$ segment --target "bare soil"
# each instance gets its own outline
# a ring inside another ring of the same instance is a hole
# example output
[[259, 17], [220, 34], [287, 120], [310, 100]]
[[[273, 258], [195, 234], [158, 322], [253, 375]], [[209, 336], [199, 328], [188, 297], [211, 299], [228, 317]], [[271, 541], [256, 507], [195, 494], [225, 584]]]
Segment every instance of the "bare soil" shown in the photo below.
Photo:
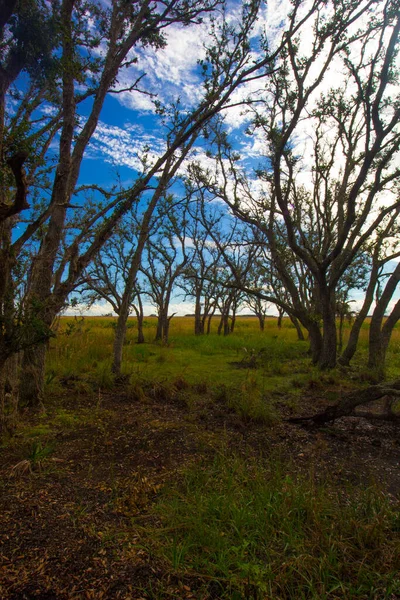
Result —
[[[189, 409], [179, 394], [171, 398], [160, 392], [144, 402], [121, 389], [91, 400], [66, 392], [56, 403], [75, 410], [91, 408], [93, 416], [89, 423], [79, 422], [73, 427], [56, 426], [51, 443], [55, 446], [51, 455], [28, 462], [26, 440], [15, 438], [0, 454], [0, 598], [14, 600], [86, 599], [197, 598], [206, 600], [218, 597], [211, 581], [205, 595], [204, 580], [191, 577], [178, 577], [167, 564], [152, 555], [143, 538], [143, 525], [152, 518], [151, 507], [163, 485], [178, 478], [181, 471], [191, 464], [213, 455], [222, 443], [244, 453], [253, 452], [267, 457], [272, 453], [290, 461], [293, 471], [315, 472], [315, 478], [326, 478], [340, 486], [347, 482], [369, 485], [376, 482], [396, 499], [400, 493], [400, 429], [398, 425], [356, 417], [341, 419], [325, 429], [311, 429], [282, 421], [272, 426], [243, 421], [222, 402], [198, 404]], [[322, 395], [311, 392], [303, 397], [295, 413], [304, 415], [311, 405], [317, 411], [328, 404]], [[293, 414], [283, 400], [278, 406], [283, 419]], [[26, 414], [23, 418], [31, 423], [39, 418]]]

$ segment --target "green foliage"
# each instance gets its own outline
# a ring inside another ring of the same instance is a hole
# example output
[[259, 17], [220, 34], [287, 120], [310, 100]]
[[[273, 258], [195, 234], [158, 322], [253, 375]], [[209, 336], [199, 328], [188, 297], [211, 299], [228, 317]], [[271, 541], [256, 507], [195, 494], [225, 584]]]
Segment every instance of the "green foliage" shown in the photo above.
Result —
[[156, 551], [168, 559], [175, 570], [217, 580], [220, 585], [219, 598], [260, 598], [321, 600], [331, 598], [388, 598], [400, 591], [397, 558], [400, 547], [398, 506], [392, 506], [386, 496], [371, 488], [364, 490], [349, 489], [345, 499], [340, 493], [323, 484], [316, 484], [311, 477], [292, 477], [289, 466], [271, 458], [267, 463], [259, 459], [218, 454], [212, 464], [201, 465], [188, 469], [179, 485], [173, 485], [164, 491], [155, 508], [161, 522], [160, 528], [153, 532], [157, 543]]

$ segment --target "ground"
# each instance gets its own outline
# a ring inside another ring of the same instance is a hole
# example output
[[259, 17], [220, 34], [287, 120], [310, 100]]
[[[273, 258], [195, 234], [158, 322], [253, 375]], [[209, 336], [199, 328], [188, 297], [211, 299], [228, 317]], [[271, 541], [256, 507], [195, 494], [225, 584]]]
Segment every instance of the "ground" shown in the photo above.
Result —
[[177, 480], [188, 465], [211, 458], [223, 446], [245, 455], [282, 457], [294, 472], [312, 472], [317, 480], [328, 477], [339, 488], [344, 488], [349, 482], [362, 485], [379, 484], [394, 501], [400, 492], [400, 428], [396, 425], [353, 417], [342, 419], [323, 429], [313, 429], [285, 422], [286, 416], [308, 412], [311, 404], [315, 410], [328, 405], [322, 390], [306, 390], [293, 409], [283, 400], [275, 405], [280, 417], [268, 423], [245, 419], [231, 408], [222, 394], [211, 403], [207, 401], [207, 390], [197, 389], [198, 403], [187, 402], [192, 391], [182, 382], [168, 392], [159, 387], [142, 394], [123, 387], [90, 396], [75, 394], [73, 385], [66, 381], [64, 392], [52, 399], [46, 415], [38, 416], [26, 413], [13, 439], [1, 449], [0, 540], [0, 597], [5, 600], [95, 599], [186, 598], [211, 599], [220, 597], [214, 582], [201, 574], [179, 572], [153, 549], [149, 532], [158, 523], [151, 509], [166, 483]]

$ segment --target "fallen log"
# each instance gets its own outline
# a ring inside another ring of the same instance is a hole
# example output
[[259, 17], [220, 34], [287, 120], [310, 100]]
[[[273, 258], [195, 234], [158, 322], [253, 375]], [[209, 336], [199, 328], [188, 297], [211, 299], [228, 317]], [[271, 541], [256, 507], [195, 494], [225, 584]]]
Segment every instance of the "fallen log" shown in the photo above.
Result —
[[[385, 403], [386, 417], [389, 420], [400, 420], [400, 416], [392, 411], [392, 404], [395, 398], [400, 398], [400, 379], [394, 381], [375, 385], [369, 387], [364, 389], [358, 390], [345, 394], [337, 404], [328, 407], [323, 411], [311, 416], [301, 417], [294, 417], [286, 419], [287, 422], [296, 423], [309, 422], [319, 426], [345, 416], [354, 416], [354, 410], [359, 406], [379, 400], [385, 397], [387, 398]], [[377, 415], [369, 414], [364, 412], [358, 416], [375, 416]]]

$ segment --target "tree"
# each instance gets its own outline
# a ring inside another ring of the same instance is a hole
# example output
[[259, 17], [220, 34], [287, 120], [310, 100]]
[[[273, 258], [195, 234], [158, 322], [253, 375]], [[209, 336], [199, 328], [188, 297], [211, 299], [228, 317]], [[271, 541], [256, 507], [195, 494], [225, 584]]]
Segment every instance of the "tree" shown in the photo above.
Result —
[[[365, 294], [363, 303], [354, 320], [346, 347], [339, 358], [339, 364], [348, 366], [356, 351], [361, 328], [365, 320], [368, 315], [375, 296], [379, 299], [381, 286], [380, 280], [386, 276], [386, 267], [389, 262], [394, 260], [399, 257], [399, 252], [397, 251], [399, 230], [398, 217], [400, 211], [399, 209], [376, 230], [375, 238], [370, 246], [368, 250], [370, 257], [369, 261], [363, 261], [370, 264], [370, 268], [365, 286]], [[381, 363], [379, 370], [383, 373], [385, 366]], [[388, 298], [384, 311], [385, 311], [391, 298]], [[385, 352], [381, 356], [381, 360], [384, 360]], [[395, 285], [391, 290], [394, 294]]]
[[[50, 178], [50, 200], [42, 204], [20, 236], [7, 251], [16, 257], [37, 233], [40, 242], [30, 274], [29, 291], [24, 301], [24, 320], [28, 323], [36, 316], [49, 336], [54, 316], [64, 307], [69, 295], [89, 263], [112, 233], [114, 227], [131, 206], [150, 187], [157, 187], [143, 215], [142, 230], [137, 251], [136, 269], [140, 263], [140, 254], [147, 236], [148, 223], [159, 198], [208, 120], [228, 105], [232, 93], [254, 76], [263, 77], [268, 75], [273, 57], [266, 53], [256, 64], [251, 62], [248, 40], [257, 17], [258, 2], [245, 6], [242, 20], [236, 28], [226, 23], [214, 26], [214, 43], [202, 65], [205, 81], [202, 97], [195, 107], [185, 111], [178, 103], [169, 110], [159, 106], [166, 130], [166, 150], [152, 162], [144, 161], [142, 171], [129, 191], [112, 197], [103, 194], [105, 202], [82, 221], [66, 244], [67, 211], [74, 210], [78, 216], [82, 213], [82, 202], [73, 205], [70, 197], [79, 190], [77, 184], [82, 160], [97, 125], [105, 97], [114, 89], [120, 69], [135, 60], [131, 50], [139, 44], [160, 47], [165, 43], [161, 32], [172, 23], [190, 24], [197, 21], [201, 14], [213, 10], [218, 2], [182, 2], [175, 0], [165, 3], [132, 3], [114, 0], [110, 9], [103, 9], [97, 3], [63, 0], [59, 18], [60, 43], [55, 52], [62, 73], [56, 82], [61, 91], [50, 106], [55, 112], [54, 117], [48, 118], [46, 128], [47, 135], [38, 153], [45, 158], [49, 143], [60, 129], [56, 169]], [[25, 378], [26, 385], [21, 390], [26, 402], [35, 402], [40, 397], [46, 347], [41, 346], [33, 352], [27, 351], [24, 358], [24, 371], [32, 375]], [[21, 109], [21, 121], [33, 130], [35, 121], [32, 110]], [[78, 110], [84, 101], [91, 107], [82, 120]], [[137, 90], [139, 81], [131, 85], [131, 91]], [[101, 45], [105, 51], [99, 53], [95, 50]], [[55, 269], [59, 270], [59, 277], [54, 277]], [[135, 280], [136, 275], [132, 269], [131, 278]], [[49, 107], [48, 97], [43, 105]], [[122, 327], [122, 318], [117, 329]], [[94, 19], [88, 19], [89, 12]]]
[[175, 313], [169, 316], [169, 307], [173, 291], [179, 278], [183, 275], [186, 266], [189, 260], [189, 250], [186, 245], [187, 211], [187, 204], [183, 201], [175, 204], [173, 196], [168, 196], [159, 207], [159, 216], [157, 220], [157, 233], [148, 239], [146, 246], [146, 258], [141, 267], [141, 271], [146, 277], [148, 285], [144, 290], [157, 308], [158, 320], [155, 340], [168, 343], [170, 322]]
[[122, 308], [124, 294], [128, 293], [130, 310], [135, 312], [137, 318], [138, 332], [138, 343], [144, 343], [143, 324], [144, 316], [142, 298], [142, 291], [139, 283], [135, 281], [133, 286], [127, 291], [127, 285], [131, 263], [135, 256], [138, 228], [138, 222], [140, 222], [140, 214], [137, 206], [133, 206], [129, 213], [116, 227], [112, 237], [106, 242], [92, 262], [84, 275], [84, 283], [80, 290], [89, 306], [100, 300], [108, 302], [116, 314], [120, 315]]
[[382, 379], [385, 373], [385, 358], [389, 343], [394, 327], [400, 318], [400, 299], [395, 303], [393, 308], [389, 315], [384, 319], [390, 301], [400, 281], [400, 261], [388, 278], [383, 290], [377, 294], [375, 307], [371, 317], [369, 336], [369, 349], [368, 368], [374, 371], [378, 377]]
[[[221, 287], [218, 281], [218, 274], [222, 266], [220, 251], [213, 241], [208, 231], [210, 227], [214, 228], [220, 219], [222, 215], [215, 213], [204, 216], [204, 205], [196, 201], [188, 201], [188, 213], [187, 234], [192, 250], [188, 263], [184, 270], [180, 285], [185, 293], [185, 298], [193, 298], [195, 303], [194, 317], [195, 316], [194, 331], [195, 335], [210, 334], [211, 319], [217, 307]], [[188, 199], [192, 200], [192, 192], [190, 178], [186, 182]]]
[[[275, 267], [291, 298], [291, 312], [309, 332], [314, 361], [323, 369], [335, 366], [337, 357], [336, 296], [340, 282], [366, 243], [372, 241], [378, 229], [399, 207], [396, 181], [400, 173], [397, 160], [400, 142], [400, 97], [396, 83], [396, 66], [400, 20], [397, 3], [389, 0], [383, 3], [368, 2], [356, 3], [344, 1], [334, 7], [329, 3], [315, 13], [313, 27], [307, 30], [307, 41], [299, 36], [290, 36], [286, 47], [276, 64], [276, 69], [266, 83], [265, 94], [253, 108], [253, 122], [248, 134], [264, 139], [265, 161], [256, 171], [257, 184], [246, 176], [228, 142], [226, 133], [221, 129], [215, 133], [213, 150], [217, 166], [213, 178], [208, 184], [211, 195], [225, 201], [237, 217], [258, 229], [268, 239], [268, 249]], [[311, 312], [299, 291], [298, 278], [293, 276], [296, 263], [310, 280]], [[281, 253], [283, 241], [288, 251]]]

